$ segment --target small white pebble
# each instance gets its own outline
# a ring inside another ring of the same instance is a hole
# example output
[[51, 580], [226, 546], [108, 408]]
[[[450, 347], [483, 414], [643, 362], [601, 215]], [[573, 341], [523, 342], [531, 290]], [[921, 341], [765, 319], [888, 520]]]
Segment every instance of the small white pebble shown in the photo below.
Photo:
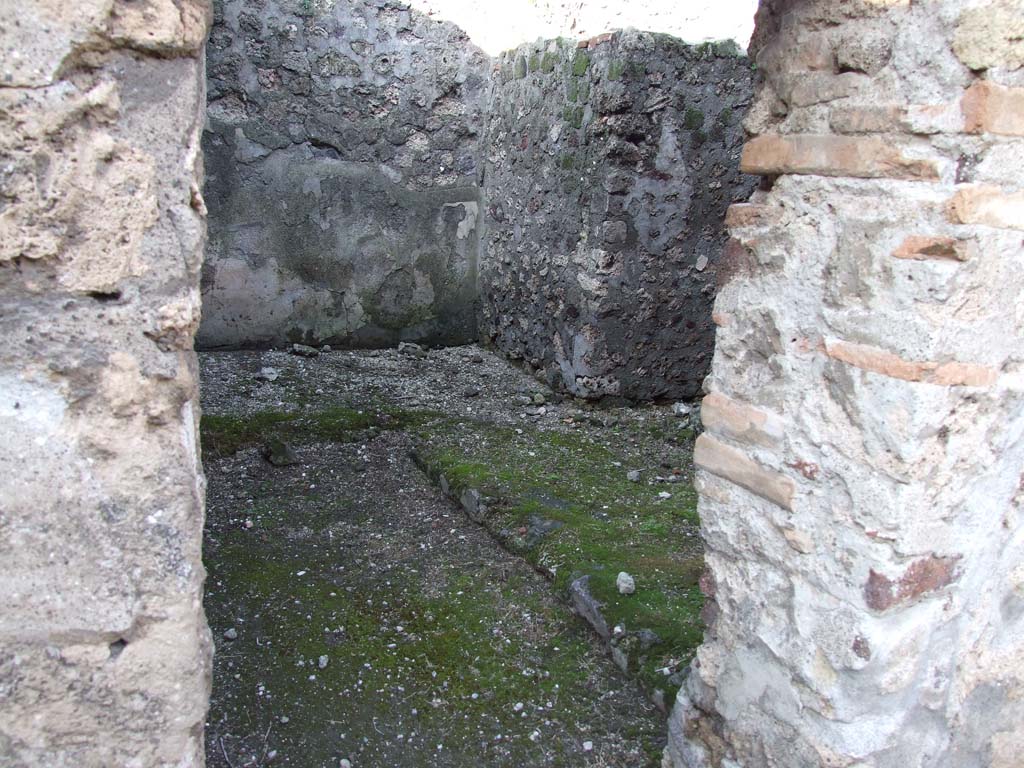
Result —
[[589, 752], [593, 750], [593, 741], [585, 741], [582, 746], [584, 752]]

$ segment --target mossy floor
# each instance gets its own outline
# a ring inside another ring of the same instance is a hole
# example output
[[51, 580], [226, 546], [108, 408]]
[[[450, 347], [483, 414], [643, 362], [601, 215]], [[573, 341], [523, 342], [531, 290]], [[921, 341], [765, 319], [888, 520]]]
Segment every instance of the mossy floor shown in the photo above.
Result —
[[[468, 488], [480, 492], [487, 510], [482, 524], [510, 550], [519, 553], [551, 579], [558, 594], [567, 595], [571, 582], [585, 576], [590, 594], [603, 605], [600, 612], [610, 628], [620, 628], [610, 643], [621, 651], [618, 661], [639, 677], [648, 693], [670, 704], [679, 688], [680, 672], [701, 640], [703, 629], [699, 616], [703, 602], [698, 583], [703, 567], [696, 513], [696, 495], [691, 485], [672, 472], [689, 463], [690, 447], [688, 435], [661, 468], [659, 457], [649, 455], [651, 441], [629, 444], [636, 425], [628, 424], [603, 431], [604, 436], [495, 426], [486, 423], [449, 420], [418, 431], [421, 441], [420, 462], [434, 478], [444, 477], [456, 499]], [[637, 592], [621, 596], [615, 582], [620, 571], [633, 576]], [[656, 634], [657, 640], [645, 633], [647, 649], [631, 648], [642, 629]], [[640, 482], [629, 481], [627, 471], [653, 461], [655, 466], [640, 470]], [[648, 484], [643, 476], [675, 480], [671, 483]]]
[[[574, 576], [585, 572], [611, 623], [654, 630], [660, 639], [637, 669], [648, 690], [671, 687], [670, 674], [699, 641], [697, 577], [700, 561], [692, 491], [686, 483], [689, 433], [665, 408], [597, 412], [570, 404], [526, 406], [539, 387], [514, 368], [476, 350], [442, 350], [422, 359], [387, 353], [332, 353], [308, 361], [273, 352], [202, 355], [204, 460], [209, 480], [205, 559], [208, 570], [206, 608], [216, 644], [213, 697], [206, 731], [209, 766], [375, 766], [658, 766], [665, 722], [637, 685], [610, 661], [605, 645], [567, 608], [563, 589]], [[417, 467], [412, 456], [456, 486], [483, 489], [492, 509], [486, 529], [471, 522]], [[290, 442], [298, 464], [275, 468], [262, 459], [259, 448], [272, 437]], [[526, 545], [531, 516], [560, 523], [562, 527]], [[620, 568], [636, 575], [638, 593], [623, 599], [613, 589]], [[258, 382], [252, 374], [271, 364], [281, 372], [276, 382]], [[653, 485], [653, 478], [679, 467], [681, 482]], [[640, 484], [625, 479], [633, 468], [643, 470]]]

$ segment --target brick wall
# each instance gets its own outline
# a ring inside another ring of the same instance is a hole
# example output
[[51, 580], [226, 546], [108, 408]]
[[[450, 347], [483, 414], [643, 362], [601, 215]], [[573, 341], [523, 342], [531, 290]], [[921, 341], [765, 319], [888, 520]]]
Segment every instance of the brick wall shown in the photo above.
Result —
[[715, 302], [716, 350], [695, 458], [707, 560], [708, 633], [674, 711], [666, 766], [893, 766], [1018, 766], [1024, 742], [1024, 530], [1020, 517], [1024, 495], [1024, 176], [1024, 3], [883, 0], [790, 2], [762, 2], [752, 49], [763, 78], [750, 115], [741, 168], [763, 176], [762, 191], [729, 211], [731, 275]]

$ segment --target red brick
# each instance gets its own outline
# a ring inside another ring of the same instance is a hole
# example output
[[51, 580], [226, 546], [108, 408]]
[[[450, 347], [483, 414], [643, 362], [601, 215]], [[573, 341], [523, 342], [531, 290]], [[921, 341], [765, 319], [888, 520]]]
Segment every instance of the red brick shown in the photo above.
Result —
[[939, 590], [955, 581], [958, 577], [955, 567], [960, 557], [941, 557], [930, 555], [911, 564], [898, 579], [891, 579], [872, 569], [864, 588], [865, 603], [874, 611], [885, 611], [897, 605], [908, 603], [919, 597]]
[[979, 387], [990, 386], [996, 382], [998, 375], [997, 370], [979, 364], [955, 362], [939, 363], [928, 361], [908, 361], [889, 351], [866, 345], [840, 341], [827, 341], [825, 345], [826, 354], [830, 357], [860, 369], [906, 381], [928, 383], [944, 386], [962, 386]]
[[794, 481], [784, 475], [766, 469], [740, 451], [724, 444], [707, 433], [702, 433], [695, 443], [694, 460], [696, 466], [732, 482], [761, 497], [787, 510], [791, 510], [795, 487]]
[[938, 178], [938, 169], [932, 161], [907, 158], [898, 145], [888, 139], [874, 136], [857, 137], [826, 135], [764, 135], [753, 139], [744, 146], [740, 167], [743, 172], [757, 174], [795, 174], [866, 178], [886, 178], [920, 180], [933, 180]]
[[979, 81], [972, 85], [965, 93], [960, 104], [964, 118], [964, 130], [969, 133], [986, 133], [1017, 136], [1024, 136], [1024, 88], [1015, 88], [1005, 87], [986, 81]]
[[772, 207], [765, 205], [746, 203], [730, 205], [726, 212], [725, 223], [727, 228], [742, 228], [760, 226], [770, 223], [776, 218], [775, 211]]
[[723, 286], [736, 277], [749, 275], [755, 272], [757, 265], [757, 259], [748, 247], [740, 240], [736, 238], [730, 238], [723, 250], [722, 256], [717, 266], [716, 276], [718, 285]]
[[960, 224], [975, 224], [1001, 228], [1024, 230], [1024, 192], [1007, 192], [998, 187], [983, 185], [971, 185], [960, 188], [950, 200], [948, 206], [948, 216], [952, 222]]
[[777, 445], [783, 436], [782, 420], [777, 416], [748, 404], [737, 401], [717, 392], [713, 392], [702, 400], [701, 413], [703, 424], [708, 431], [726, 436], [730, 438], [768, 447]]
[[965, 261], [967, 257], [966, 251], [958, 240], [948, 237], [917, 235], [911, 235], [906, 237], [893, 253], [893, 257], [901, 259], [922, 260], [946, 260]]

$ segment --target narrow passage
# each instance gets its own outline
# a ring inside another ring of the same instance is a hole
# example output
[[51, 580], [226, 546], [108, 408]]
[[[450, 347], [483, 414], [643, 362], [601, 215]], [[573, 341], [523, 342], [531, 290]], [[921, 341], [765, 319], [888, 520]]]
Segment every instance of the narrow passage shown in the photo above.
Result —
[[[429, 351], [409, 346], [402, 351], [326, 352], [309, 358], [283, 352], [203, 353], [203, 451], [209, 486], [205, 557], [208, 574], [206, 609], [216, 645], [213, 694], [206, 735], [210, 768], [253, 766], [657, 766], [665, 732], [664, 716], [650, 700], [673, 696], [685, 661], [700, 638], [700, 547], [688, 467], [693, 419], [663, 407], [599, 409], [559, 398], [507, 362], [473, 346]], [[568, 587], [583, 576], [590, 601], [608, 625], [608, 642], [571, 611]], [[468, 489], [481, 503], [478, 526], [455, 501]], [[637, 592], [621, 596], [614, 587], [618, 572], [630, 569]]]

